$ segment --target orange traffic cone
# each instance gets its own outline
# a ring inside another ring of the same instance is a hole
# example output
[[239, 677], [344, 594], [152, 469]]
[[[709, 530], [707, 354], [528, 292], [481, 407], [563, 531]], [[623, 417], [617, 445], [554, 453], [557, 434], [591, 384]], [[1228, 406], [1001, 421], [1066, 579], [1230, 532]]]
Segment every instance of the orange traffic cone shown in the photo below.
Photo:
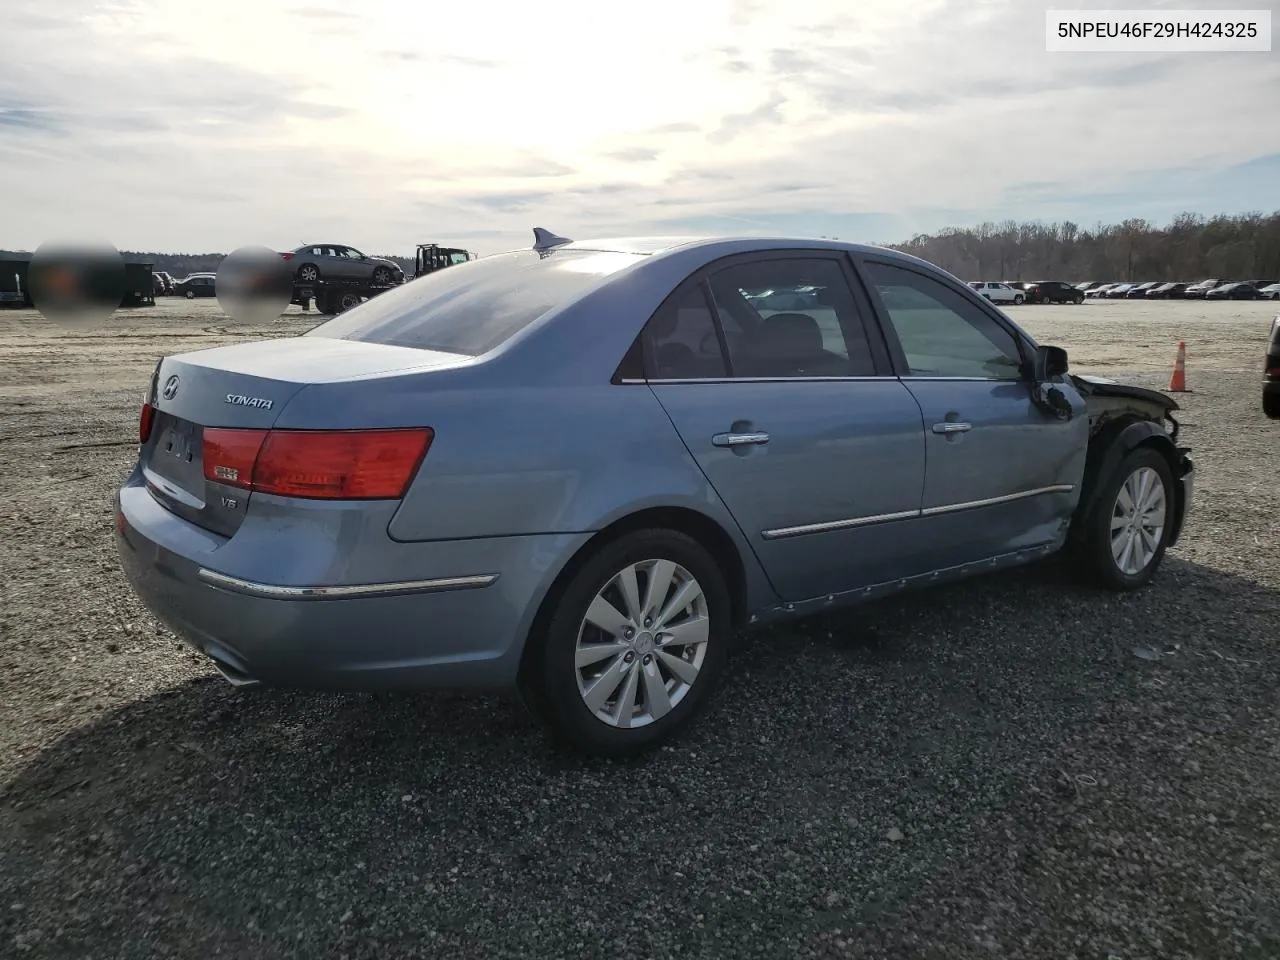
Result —
[[1184, 341], [1180, 341], [1172, 378], [1167, 392], [1188, 392], [1186, 384], [1186, 347]]

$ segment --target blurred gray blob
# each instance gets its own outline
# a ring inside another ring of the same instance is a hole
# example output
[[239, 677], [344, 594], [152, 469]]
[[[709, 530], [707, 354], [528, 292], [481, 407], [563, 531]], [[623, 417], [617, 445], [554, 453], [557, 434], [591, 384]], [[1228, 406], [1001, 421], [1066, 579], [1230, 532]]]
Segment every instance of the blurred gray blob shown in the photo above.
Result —
[[235, 322], [250, 324], [271, 322], [277, 319], [290, 303], [293, 295], [293, 279], [286, 263], [278, 253], [264, 246], [250, 245], [238, 248], [223, 258], [218, 267], [215, 282], [216, 297], [223, 311]]
[[90, 329], [104, 324], [121, 304], [126, 290], [126, 269], [122, 255], [109, 243], [52, 241], [42, 244], [35, 252], [29, 267], [28, 282], [33, 305], [47, 319], [69, 329]]

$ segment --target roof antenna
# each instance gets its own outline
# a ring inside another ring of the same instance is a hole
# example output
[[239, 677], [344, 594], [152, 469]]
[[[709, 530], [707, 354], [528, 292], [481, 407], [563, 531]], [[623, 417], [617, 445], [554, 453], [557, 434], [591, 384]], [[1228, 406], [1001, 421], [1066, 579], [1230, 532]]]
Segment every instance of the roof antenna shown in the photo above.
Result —
[[568, 238], [559, 236], [541, 227], [533, 227], [535, 242], [532, 249], [540, 252], [549, 250], [555, 247], [574, 242]]

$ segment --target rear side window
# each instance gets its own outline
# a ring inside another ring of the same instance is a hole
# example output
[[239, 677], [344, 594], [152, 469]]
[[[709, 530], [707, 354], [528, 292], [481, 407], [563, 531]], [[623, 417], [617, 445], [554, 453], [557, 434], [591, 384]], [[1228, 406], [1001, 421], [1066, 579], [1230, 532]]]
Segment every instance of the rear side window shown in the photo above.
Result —
[[840, 264], [834, 259], [782, 258], [742, 263], [716, 272], [710, 279], [710, 288], [724, 332], [734, 376], [745, 378], [790, 378], [874, 376], [875, 370], [863, 321]]
[[698, 284], [658, 311], [646, 326], [642, 338], [646, 369], [653, 380], [712, 379], [725, 377], [727, 373], [725, 361], [704, 287]]
[[476, 357], [497, 347], [548, 312], [588, 291], [602, 280], [644, 259], [643, 255], [609, 252], [560, 250], [545, 255], [531, 250], [498, 255], [441, 269], [371, 299], [357, 307], [309, 331], [307, 335], [424, 349]]

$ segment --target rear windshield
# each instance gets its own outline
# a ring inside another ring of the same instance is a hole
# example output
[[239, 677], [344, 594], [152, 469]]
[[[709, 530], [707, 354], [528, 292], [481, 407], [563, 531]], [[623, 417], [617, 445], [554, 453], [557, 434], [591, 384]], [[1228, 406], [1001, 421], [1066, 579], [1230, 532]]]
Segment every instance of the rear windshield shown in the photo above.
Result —
[[641, 255], [611, 252], [561, 250], [545, 255], [528, 249], [446, 267], [385, 293], [309, 331], [307, 335], [424, 349], [478, 357], [502, 344], [544, 314], [584, 293], [603, 279], [645, 258]]

